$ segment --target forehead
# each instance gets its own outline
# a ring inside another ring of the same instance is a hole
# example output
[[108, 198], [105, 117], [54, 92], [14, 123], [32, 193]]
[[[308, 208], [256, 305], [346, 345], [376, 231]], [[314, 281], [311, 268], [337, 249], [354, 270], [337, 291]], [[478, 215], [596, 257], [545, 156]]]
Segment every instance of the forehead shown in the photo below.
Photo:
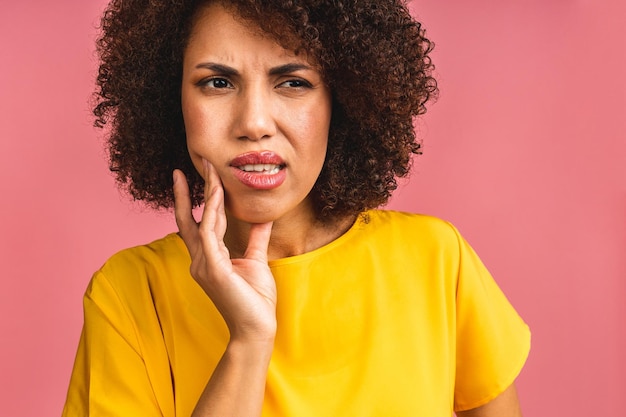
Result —
[[214, 35], [228, 35], [232, 29], [239, 30], [244, 30], [254, 35], [261, 36], [267, 36], [261, 29], [259, 25], [252, 20], [248, 21], [243, 19], [241, 15], [233, 5], [225, 5], [220, 2], [210, 2], [199, 6], [195, 12], [191, 22], [190, 39], [203, 34], [209, 31]]
[[[317, 67], [316, 61], [301, 48], [296, 51], [297, 45], [301, 43], [295, 34], [286, 25], [272, 26], [272, 34], [265, 31], [254, 18], [248, 17], [244, 18], [235, 6], [222, 4], [220, 1], [202, 5], [196, 12], [191, 23], [190, 33], [185, 50], [185, 56], [203, 51], [222, 52], [222, 54], [228, 55], [233, 53], [249, 55], [251, 57], [260, 52], [271, 53], [276, 57], [295, 58]], [[257, 19], [263, 19], [263, 16], [258, 16]]]

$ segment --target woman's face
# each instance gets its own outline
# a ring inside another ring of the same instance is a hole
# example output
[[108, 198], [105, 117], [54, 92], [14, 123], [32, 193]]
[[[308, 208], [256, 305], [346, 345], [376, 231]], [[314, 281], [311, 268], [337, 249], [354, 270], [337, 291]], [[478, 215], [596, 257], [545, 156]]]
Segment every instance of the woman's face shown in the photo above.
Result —
[[213, 4], [199, 11], [184, 55], [182, 85], [182, 106], [189, 153], [196, 168], [202, 174], [202, 158], [206, 159], [216, 168], [225, 189], [227, 211], [234, 217], [247, 222], [256, 223], [301, 215], [310, 216], [312, 210], [308, 196], [322, 168], [326, 153], [331, 112], [331, 94], [315, 66], [302, 54], [297, 56], [261, 33], [259, 29], [234, 18], [231, 12], [220, 5]]

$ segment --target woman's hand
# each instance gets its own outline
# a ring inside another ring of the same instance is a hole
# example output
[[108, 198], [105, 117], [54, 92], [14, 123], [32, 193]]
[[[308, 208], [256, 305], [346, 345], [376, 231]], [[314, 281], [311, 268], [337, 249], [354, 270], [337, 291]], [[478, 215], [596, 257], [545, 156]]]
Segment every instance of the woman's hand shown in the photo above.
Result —
[[251, 225], [247, 250], [241, 259], [230, 259], [229, 252], [223, 241], [227, 225], [224, 207], [224, 191], [219, 177], [214, 167], [207, 161], [203, 159], [205, 184], [205, 206], [201, 221], [198, 225], [193, 217], [188, 185], [184, 174], [179, 170], [174, 170], [175, 216], [180, 235], [188, 248], [192, 260], [190, 273], [210, 298], [223, 317], [230, 331], [231, 341], [250, 342], [260, 342], [273, 341], [276, 330], [276, 286], [267, 262], [267, 251], [272, 227], [272, 223], [258, 224]]
[[189, 251], [192, 261], [190, 269], [191, 274], [213, 302], [223, 317], [230, 331], [230, 341], [220, 361], [214, 371], [195, 407], [192, 417], [207, 416], [260, 416], [262, 407], [265, 383], [276, 331], [276, 286], [267, 261], [267, 251], [273, 223], [251, 225], [247, 249], [242, 259], [230, 259], [229, 252], [224, 242], [227, 224], [224, 208], [224, 193], [218, 173], [208, 162], [203, 160], [205, 184], [205, 206], [201, 222], [197, 224], [193, 216], [188, 184], [184, 175], [179, 169], [174, 171], [175, 214], [179, 232]]

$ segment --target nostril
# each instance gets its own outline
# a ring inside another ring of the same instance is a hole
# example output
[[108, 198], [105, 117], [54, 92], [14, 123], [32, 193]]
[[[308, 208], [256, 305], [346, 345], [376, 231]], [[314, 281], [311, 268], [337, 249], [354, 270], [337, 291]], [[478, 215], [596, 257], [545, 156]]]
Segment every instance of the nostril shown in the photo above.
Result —
[[266, 135], [262, 135], [259, 137], [251, 136], [253, 135], [239, 136], [238, 139], [240, 140], [257, 141], [270, 138], [271, 136], [272, 135], [264, 134]]

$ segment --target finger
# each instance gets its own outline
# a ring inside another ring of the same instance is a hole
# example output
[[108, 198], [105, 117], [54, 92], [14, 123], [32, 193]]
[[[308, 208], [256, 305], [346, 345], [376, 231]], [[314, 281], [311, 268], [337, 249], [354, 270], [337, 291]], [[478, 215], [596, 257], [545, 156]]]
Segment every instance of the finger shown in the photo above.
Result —
[[202, 244], [207, 260], [212, 263], [224, 261], [226, 247], [223, 242], [223, 238], [226, 230], [226, 221], [223, 202], [224, 198], [222, 185], [218, 174], [214, 167], [208, 161], [203, 159], [203, 173], [205, 180], [205, 206], [202, 216], [202, 220], [199, 227]]
[[203, 160], [203, 163], [205, 171], [205, 178], [207, 178], [206, 184], [212, 199], [211, 205], [211, 209], [215, 210], [215, 222], [213, 227], [217, 237], [222, 240], [226, 231], [227, 223], [224, 205], [224, 191], [221, 180], [214, 166], [206, 160]]
[[217, 208], [216, 206], [217, 213], [216, 222], [215, 226], [216, 234], [222, 239], [224, 238], [227, 227], [227, 220], [225, 210], [225, 199], [223, 187], [220, 180], [220, 186], [216, 190]]
[[173, 173], [173, 187], [175, 203], [175, 217], [177, 226], [179, 230], [180, 234], [188, 248], [188, 249], [192, 249], [190, 246], [195, 240], [197, 236], [197, 225], [192, 213], [192, 206], [188, 184], [185, 176], [183, 172], [177, 169]]
[[205, 180], [204, 191], [205, 207], [202, 216], [202, 227], [214, 232], [218, 217], [218, 213], [221, 206], [221, 200], [223, 199], [220, 179], [214, 167], [207, 160], [203, 159], [203, 175]]
[[248, 245], [243, 258], [258, 260], [267, 263], [267, 252], [270, 239], [273, 222], [267, 222], [269, 223], [256, 224], [252, 224], [250, 229]]

